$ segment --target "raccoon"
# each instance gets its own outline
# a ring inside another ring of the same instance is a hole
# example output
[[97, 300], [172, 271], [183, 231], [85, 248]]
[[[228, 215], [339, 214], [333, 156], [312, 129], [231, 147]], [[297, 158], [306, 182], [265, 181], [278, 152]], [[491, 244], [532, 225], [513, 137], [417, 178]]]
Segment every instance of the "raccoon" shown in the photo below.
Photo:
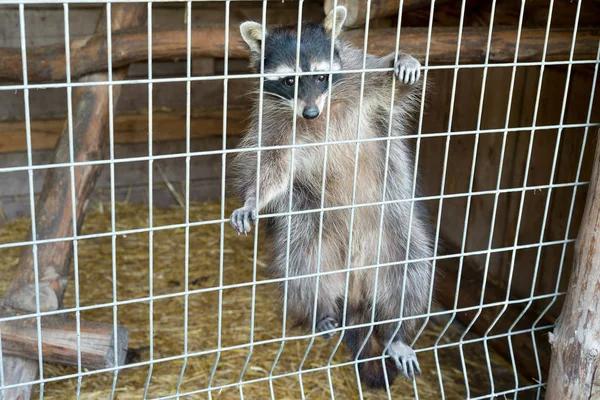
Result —
[[[314, 319], [319, 334], [329, 338], [343, 324], [343, 341], [358, 363], [360, 378], [368, 387], [385, 387], [387, 378], [390, 383], [400, 374], [409, 379], [421, 373], [417, 357], [410, 344], [421, 321], [416, 316], [424, 314], [428, 306], [432, 272], [430, 263], [422, 260], [433, 256], [430, 230], [425, 210], [407, 200], [413, 197], [414, 156], [407, 140], [381, 140], [361, 141], [357, 156], [356, 138], [373, 139], [407, 134], [420, 103], [420, 63], [409, 54], [400, 53], [396, 63], [394, 54], [383, 57], [366, 54], [366, 69], [389, 69], [377, 72], [366, 72], [363, 86], [360, 73], [342, 73], [363, 68], [363, 52], [348, 45], [339, 37], [347, 10], [341, 5], [330, 12], [321, 24], [302, 22], [301, 31], [299, 67], [303, 75], [296, 77], [297, 25], [266, 28], [263, 45], [262, 26], [254, 21], [240, 25], [241, 35], [251, 50], [250, 69], [259, 73], [264, 58], [264, 72], [279, 75], [265, 77], [262, 101], [262, 127], [259, 123], [260, 104], [255, 104], [250, 125], [240, 144], [242, 148], [269, 147], [261, 152], [260, 167], [257, 175], [257, 151], [239, 152], [234, 161], [234, 188], [245, 203], [231, 215], [231, 224], [238, 233], [248, 233], [259, 212], [288, 213], [290, 201], [292, 211], [306, 211], [288, 216], [277, 216], [264, 220], [272, 246], [272, 260], [267, 272], [276, 277], [288, 277], [288, 315], [298, 326], [311, 327]], [[386, 201], [383, 211], [381, 205], [360, 205]], [[384, 263], [380, 268], [357, 268]], [[386, 155], [389, 145], [389, 158], [386, 176]], [[334, 40], [333, 59], [331, 63], [331, 41]], [[391, 102], [391, 91], [395, 89], [395, 103]], [[393, 73], [399, 80], [393, 89]], [[316, 275], [320, 272], [327, 272], [319, 277], [318, 288]], [[353, 217], [349, 206], [356, 204]], [[327, 130], [327, 106], [329, 110], [329, 126]], [[298, 147], [291, 149], [293, 137]], [[327, 138], [328, 146], [318, 145]], [[323, 238], [319, 242], [321, 221]], [[403, 321], [388, 321], [403, 316]], [[381, 212], [385, 213], [380, 230]], [[258, 201], [256, 195], [257, 179], [259, 190]], [[316, 315], [312, 312], [317, 299]], [[374, 314], [375, 326], [370, 326]], [[380, 359], [360, 361], [375, 357]]]

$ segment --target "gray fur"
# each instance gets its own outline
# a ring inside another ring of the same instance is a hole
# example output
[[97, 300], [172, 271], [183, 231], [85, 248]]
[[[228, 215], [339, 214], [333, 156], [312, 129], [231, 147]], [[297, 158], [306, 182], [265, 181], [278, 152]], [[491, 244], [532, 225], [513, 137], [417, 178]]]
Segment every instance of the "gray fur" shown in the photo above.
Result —
[[[340, 271], [320, 277], [316, 322], [329, 329], [333, 326], [331, 319], [341, 325], [346, 279], [346, 265], [350, 257], [350, 268], [376, 264], [381, 206], [356, 207], [353, 228], [352, 253], [348, 255], [350, 209], [324, 212], [320, 271]], [[356, 139], [359, 123], [361, 138], [387, 137], [388, 133], [393, 73], [389, 72], [370, 72], [365, 75], [363, 107], [359, 115], [361, 74], [346, 74], [331, 90], [331, 110], [328, 141]], [[254, 213], [280, 213], [288, 211], [291, 158], [291, 149], [262, 150], [260, 170], [260, 204], [256, 205], [257, 152], [241, 152], [235, 159], [235, 188], [245, 204], [231, 221], [239, 232], [247, 232], [250, 226], [239, 222], [239, 214], [251, 219]], [[414, 156], [408, 140], [361, 142], [359, 151], [356, 194], [356, 204], [382, 201], [386, 146], [390, 145], [386, 200], [410, 199], [413, 195]], [[318, 268], [319, 212], [291, 216], [289, 264], [286, 259], [288, 216], [265, 219], [274, 254], [268, 272], [275, 277], [285, 277], [287, 265], [289, 277], [316, 273]], [[405, 271], [404, 264], [381, 267], [379, 271], [375, 320], [397, 319], [401, 313], [401, 301], [404, 297], [402, 316], [425, 314], [430, 291], [431, 267], [430, 262], [411, 262]], [[319, 209], [321, 204], [324, 146], [295, 148], [292, 210]], [[421, 84], [418, 80], [419, 63], [409, 55], [401, 54], [395, 70], [397, 77], [391, 136], [401, 136], [411, 131], [411, 122], [419, 106]], [[356, 143], [330, 145], [328, 150], [324, 207], [351, 205]], [[411, 210], [410, 201], [385, 205], [380, 264], [407, 260], [407, 243]], [[263, 95], [262, 146], [290, 145], [292, 140], [293, 111], [289, 104], [274, 96]], [[346, 326], [370, 323], [376, 268], [350, 272]], [[288, 314], [299, 326], [312, 327], [316, 278], [288, 280]], [[408, 259], [419, 259], [433, 256], [431, 237], [424, 210], [415, 202], [413, 213]], [[381, 349], [390, 343], [409, 344], [421, 321], [412, 319], [403, 321], [397, 334], [398, 323], [376, 325], [373, 335]], [[318, 143], [324, 140], [327, 109], [315, 120], [297, 119], [296, 143]], [[362, 69], [363, 53], [337, 39], [342, 69]], [[258, 104], [250, 125], [239, 146], [249, 148], [258, 146]], [[366, 68], [388, 68], [394, 66], [394, 55], [383, 57], [367, 55]], [[367, 336], [359, 334], [360, 346]], [[407, 280], [402, 293], [405, 272]]]

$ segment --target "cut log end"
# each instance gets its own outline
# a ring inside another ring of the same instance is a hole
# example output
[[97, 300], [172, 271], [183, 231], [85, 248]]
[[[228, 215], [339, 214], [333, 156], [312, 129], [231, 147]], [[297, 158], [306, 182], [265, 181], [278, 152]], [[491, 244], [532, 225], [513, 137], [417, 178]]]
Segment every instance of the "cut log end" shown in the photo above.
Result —
[[[69, 365], [78, 365], [80, 357], [82, 367], [90, 369], [110, 368], [124, 364], [128, 343], [128, 333], [126, 328], [122, 326], [117, 326], [117, 339], [115, 343], [114, 324], [82, 320], [79, 323], [79, 341], [78, 337], [77, 320], [63, 313], [41, 317], [42, 359], [46, 362], [54, 362]], [[0, 322], [0, 330], [2, 334], [2, 349], [4, 355], [17, 356], [33, 360], [39, 360], [37, 320], [34, 316], [21, 319]], [[7, 307], [2, 307], [0, 317], [23, 315], [23, 312]], [[117, 364], [115, 360], [115, 345], [117, 349]]]
[[116, 342], [117, 352], [117, 362], [115, 363], [115, 347], [114, 333], [111, 339], [112, 346], [109, 347], [105, 358], [105, 368], [111, 368], [125, 365], [126, 356], [127, 354], [129, 337], [128, 332], [126, 328], [122, 326], [117, 326], [117, 338]]

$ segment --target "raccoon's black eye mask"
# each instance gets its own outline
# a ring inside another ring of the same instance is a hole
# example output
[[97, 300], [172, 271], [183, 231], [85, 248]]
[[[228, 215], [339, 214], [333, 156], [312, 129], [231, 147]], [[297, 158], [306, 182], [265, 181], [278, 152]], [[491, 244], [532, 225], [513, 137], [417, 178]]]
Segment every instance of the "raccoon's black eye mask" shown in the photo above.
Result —
[[[294, 87], [295, 83], [295, 77], [291, 76], [287, 77], [285, 77], [280, 80], [287, 86], [290, 87]], [[325, 83], [328, 79], [328, 75], [323, 74], [321, 75], [309, 76], [310, 78], [314, 77], [315, 80], [319, 83]]]

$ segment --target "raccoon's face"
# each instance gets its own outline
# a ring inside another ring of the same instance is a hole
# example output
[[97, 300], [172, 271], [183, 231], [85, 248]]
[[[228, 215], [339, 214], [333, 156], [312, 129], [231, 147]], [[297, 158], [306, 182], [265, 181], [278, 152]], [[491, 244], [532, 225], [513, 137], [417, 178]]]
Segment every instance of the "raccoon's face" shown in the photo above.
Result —
[[[334, 61], [332, 69], [327, 61], [311, 59], [311, 57], [302, 57], [303, 53], [301, 48], [300, 72], [310, 72], [310, 75], [294, 76], [296, 70], [295, 65], [290, 65], [284, 62], [279, 64], [268, 62], [269, 66], [265, 65], [265, 74], [273, 73], [278, 75], [265, 78], [264, 87], [264, 93], [273, 97], [282, 103], [288, 105], [292, 109], [296, 108], [297, 115], [307, 119], [314, 119], [320, 116], [326, 104], [330, 85], [330, 75], [333, 71], [341, 69], [339, 62]], [[335, 85], [342, 75], [333, 73], [331, 85]], [[295, 101], [295, 88], [297, 84], [298, 93]], [[290, 74], [285, 76], [279, 74]]]
[[[272, 99], [297, 110], [297, 116], [310, 120], [320, 116], [327, 102], [328, 93], [343, 76], [335, 72], [342, 69], [340, 56], [334, 39], [334, 46], [333, 62], [331, 62], [331, 43], [341, 29], [346, 13], [345, 8], [338, 6], [336, 14], [336, 22], [335, 33], [333, 33], [333, 13], [329, 14], [323, 24], [303, 23], [301, 27], [301, 35], [298, 70], [302, 75], [296, 77], [297, 55], [297, 26], [276, 27], [265, 32], [264, 55], [264, 74], [278, 74], [274, 76], [266, 76], [264, 82], [264, 94]], [[240, 26], [242, 36], [251, 49], [251, 66], [255, 72], [259, 72], [261, 61], [261, 55], [262, 25], [252, 22], [246, 22]], [[294, 98], [297, 85], [297, 99]]]

